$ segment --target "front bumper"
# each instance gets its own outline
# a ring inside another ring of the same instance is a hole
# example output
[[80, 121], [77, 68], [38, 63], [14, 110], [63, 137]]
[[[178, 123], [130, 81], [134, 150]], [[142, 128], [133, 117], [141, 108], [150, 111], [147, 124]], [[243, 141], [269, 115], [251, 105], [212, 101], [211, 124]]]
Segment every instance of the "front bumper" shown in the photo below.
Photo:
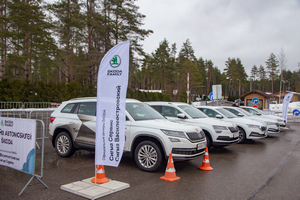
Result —
[[264, 138], [268, 136], [267, 132], [266, 131], [262, 133], [256, 132], [251, 132], [249, 136], [250, 136], [249, 139], [257, 139]]
[[268, 133], [279, 133], [280, 132], [280, 128], [268, 128]]
[[223, 136], [218, 136], [217, 140], [219, 141], [213, 141], [212, 145], [215, 146], [221, 147], [222, 146], [226, 146], [237, 143], [239, 140], [239, 136], [235, 137]]
[[173, 160], [176, 161], [180, 161], [189, 160], [197, 158], [201, 156], [205, 153], [206, 143], [206, 139], [205, 141], [197, 143], [196, 143], [194, 148], [187, 148], [173, 147], [171, 151], [173, 156]]

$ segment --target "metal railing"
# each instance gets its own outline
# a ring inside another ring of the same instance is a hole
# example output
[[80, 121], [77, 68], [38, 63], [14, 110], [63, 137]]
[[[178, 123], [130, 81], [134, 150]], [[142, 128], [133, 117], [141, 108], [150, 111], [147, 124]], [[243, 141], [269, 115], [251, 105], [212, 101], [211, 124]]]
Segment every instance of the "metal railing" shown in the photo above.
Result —
[[[46, 132], [49, 130], [50, 118], [51, 113], [56, 109], [54, 108], [34, 108], [26, 109], [21, 108], [17, 109], [1, 109], [0, 112], [0, 117], [17, 118], [34, 119], [43, 121], [44, 125], [45, 123], [45, 128]], [[41, 133], [42, 128], [40, 124], [38, 124], [37, 127], [37, 136], [36, 134], [37, 139], [41, 139], [43, 136]]]

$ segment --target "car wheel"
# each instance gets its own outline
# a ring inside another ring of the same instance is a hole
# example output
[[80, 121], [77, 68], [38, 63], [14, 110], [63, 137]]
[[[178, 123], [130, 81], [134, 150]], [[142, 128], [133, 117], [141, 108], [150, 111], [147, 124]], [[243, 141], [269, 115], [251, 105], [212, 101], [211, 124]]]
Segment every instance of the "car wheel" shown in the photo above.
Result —
[[156, 171], [159, 167], [161, 165], [162, 159], [162, 155], [161, 150], [157, 144], [151, 141], [144, 141], [140, 143], [139, 143], [135, 149], [134, 154], [134, 158], [137, 165], [141, 170], [149, 172]]
[[62, 132], [58, 134], [55, 140], [55, 148], [58, 155], [62, 157], [67, 157], [72, 156], [75, 152], [75, 150], [73, 146], [73, 143], [69, 134], [65, 132]]
[[210, 136], [206, 135], [206, 139], [207, 145], [208, 150], [211, 150], [212, 146], [212, 138], [211, 140]]
[[239, 142], [237, 143], [243, 143], [246, 139], [246, 135], [245, 131], [241, 128], [239, 126]]

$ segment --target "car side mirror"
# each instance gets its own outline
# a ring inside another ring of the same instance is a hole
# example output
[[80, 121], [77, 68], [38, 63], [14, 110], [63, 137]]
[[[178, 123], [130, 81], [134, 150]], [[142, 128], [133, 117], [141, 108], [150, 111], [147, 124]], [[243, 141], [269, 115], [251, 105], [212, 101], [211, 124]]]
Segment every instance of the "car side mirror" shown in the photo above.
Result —
[[244, 117], [244, 115], [240, 113], [237, 115], [240, 117]]
[[224, 117], [218, 114], [216, 116], [217, 119], [222, 119]]
[[258, 113], [255, 115], [262, 116], [260, 115], [262, 114]]
[[179, 118], [184, 119], [186, 118], [185, 114], [181, 113], [177, 114], [178, 119]]

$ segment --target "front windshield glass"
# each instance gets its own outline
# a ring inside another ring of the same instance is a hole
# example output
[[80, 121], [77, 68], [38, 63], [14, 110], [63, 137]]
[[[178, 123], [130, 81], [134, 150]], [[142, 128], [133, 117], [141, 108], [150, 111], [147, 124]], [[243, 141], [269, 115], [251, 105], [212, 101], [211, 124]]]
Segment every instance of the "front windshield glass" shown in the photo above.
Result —
[[126, 109], [129, 114], [133, 117], [135, 121], [148, 120], [161, 119], [165, 119], [161, 114], [154, 109], [148, 105], [140, 102], [133, 102], [131, 103], [126, 103]]
[[261, 114], [255, 109], [249, 108], [245, 108], [243, 109], [250, 113], [254, 115]]
[[243, 109], [242, 109], [239, 109], [237, 110], [241, 113], [245, 116], [254, 116], [245, 110]]
[[267, 114], [263, 111], [258, 109], [252, 109], [254, 110], [258, 113], [263, 115]]
[[209, 116], [207, 116], [202, 112], [196, 108], [192, 106], [188, 105], [180, 105], [177, 107], [179, 107], [184, 111], [191, 117], [194, 119], [201, 118], [206, 118]]
[[215, 109], [224, 115], [225, 117], [230, 118], [236, 118], [237, 116], [223, 108], [217, 108], [219, 109]]

